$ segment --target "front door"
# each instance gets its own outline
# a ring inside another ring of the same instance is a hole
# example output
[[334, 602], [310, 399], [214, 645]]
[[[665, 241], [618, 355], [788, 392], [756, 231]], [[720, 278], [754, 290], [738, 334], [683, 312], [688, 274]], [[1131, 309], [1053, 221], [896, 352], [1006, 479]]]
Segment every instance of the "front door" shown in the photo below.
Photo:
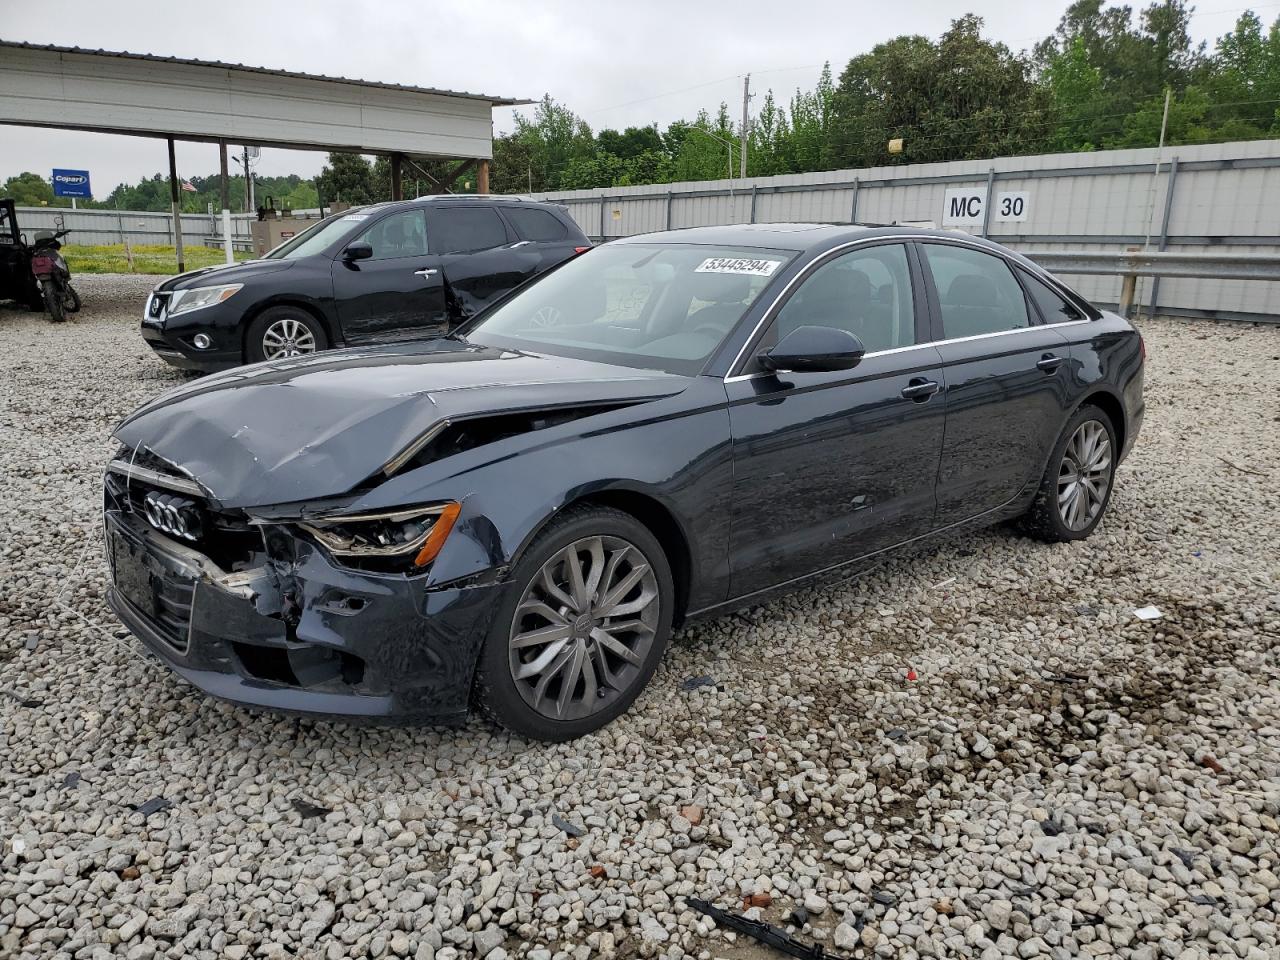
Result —
[[732, 593], [736, 598], [847, 562], [928, 532], [934, 523], [934, 489], [943, 437], [942, 365], [936, 348], [925, 344], [924, 302], [904, 243], [862, 247], [834, 257], [813, 271], [779, 310], [756, 352], [766, 349], [799, 325], [827, 325], [851, 331], [862, 340], [869, 353], [851, 370], [826, 373], [788, 372], [764, 375], [752, 360], [741, 376], [728, 378], [735, 486], [731, 541]]
[[333, 285], [336, 307], [346, 341], [352, 343], [374, 342], [434, 335], [447, 329], [448, 309], [440, 258], [429, 252], [424, 215], [419, 208], [391, 213], [376, 221], [352, 242], [367, 242], [373, 250], [372, 258], [350, 261], [339, 257], [333, 264]]
[[941, 328], [935, 331], [945, 370], [947, 422], [938, 483], [938, 525], [948, 525], [1006, 505], [1038, 482], [1070, 404], [1069, 341], [1051, 325], [1042, 325], [1008, 263], [1002, 257], [966, 246], [931, 242], [919, 244]]

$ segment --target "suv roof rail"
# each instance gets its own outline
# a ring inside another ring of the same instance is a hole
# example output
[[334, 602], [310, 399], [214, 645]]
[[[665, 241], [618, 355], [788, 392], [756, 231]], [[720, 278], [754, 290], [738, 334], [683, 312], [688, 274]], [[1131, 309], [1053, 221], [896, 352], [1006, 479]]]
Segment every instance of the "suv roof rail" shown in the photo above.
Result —
[[498, 200], [507, 201], [538, 202], [532, 196], [524, 195], [490, 194], [431, 194], [415, 199], [432, 201], [449, 200]]

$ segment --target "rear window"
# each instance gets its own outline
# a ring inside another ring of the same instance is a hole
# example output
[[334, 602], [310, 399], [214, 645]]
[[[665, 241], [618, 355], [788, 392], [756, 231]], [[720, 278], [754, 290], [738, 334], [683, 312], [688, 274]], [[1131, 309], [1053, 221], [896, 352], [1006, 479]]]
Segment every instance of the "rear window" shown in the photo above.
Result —
[[428, 241], [431, 252], [437, 254], [463, 253], [489, 249], [503, 245], [507, 240], [506, 228], [495, 209], [484, 207], [450, 207], [429, 212]]
[[548, 211], [534, 208], [505, 208], [506, 215], [522, 238], [533, 241], [553, 242], [563, 240], [567, 237], [568, 231], [564, 224]]

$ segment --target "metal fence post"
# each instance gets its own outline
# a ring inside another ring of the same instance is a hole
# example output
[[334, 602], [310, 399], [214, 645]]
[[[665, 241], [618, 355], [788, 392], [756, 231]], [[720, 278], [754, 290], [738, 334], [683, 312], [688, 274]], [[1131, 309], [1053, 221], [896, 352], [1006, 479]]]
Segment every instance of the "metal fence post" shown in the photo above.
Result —
[[757, 186], [753, 183], [751, 190], [751, 199], [749, 221], [751, 223], [756, 223]]
[[601, 242], [605, 241], [605, 220], [606, 198], [603, 194], [600, 198], [599, 233]]
[[[1164, 251], [1168, 244], [1168, 236], [1178, 165], [1178, 157], [1174, 156], [1171, 162], [1166, 187], [1166, 194], [1162, 219], [1160, 239], [1156, 250]], [[1161, 278], [1157, 277], [1153, 279], [1148, 310], [1149, 316], [1154, 316], [1157, 309]]]
[[859, 178], [854, 178], [852, 186], [852, 192], [850, 216], [850, 223], [857, 224], [859, 192]]
[[996, 174], [994, 167], [989, 168], [986, 189], [986, 199], [984, 203], [984, 211], [981, 237], [986, 238], [988, 234], [993, 196], [992, 192]]
[[665, 220], [665, 229], [669, 231], [672, 227], [672, 217], [673, 191], [669, 190], [666, 193]]

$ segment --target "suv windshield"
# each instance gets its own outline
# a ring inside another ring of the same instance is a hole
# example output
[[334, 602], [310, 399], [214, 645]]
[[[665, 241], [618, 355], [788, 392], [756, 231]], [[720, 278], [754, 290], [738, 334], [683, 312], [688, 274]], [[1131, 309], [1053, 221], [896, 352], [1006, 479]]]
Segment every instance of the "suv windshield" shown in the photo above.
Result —
[[350, 210], [320, 221], [265, 254], [263, 259], [293, 259], [312, 255], [322, 252], [357, 223], [366, 219], [368, 215], [357, 210]]
[[564, 265], [461, 331], [467, 340], [481, 344], [575, 357], [686, 375], [696, 374], [769, 283], [795, 255], [794, 251], [697, 245], [627, 244], [604, 245]]

